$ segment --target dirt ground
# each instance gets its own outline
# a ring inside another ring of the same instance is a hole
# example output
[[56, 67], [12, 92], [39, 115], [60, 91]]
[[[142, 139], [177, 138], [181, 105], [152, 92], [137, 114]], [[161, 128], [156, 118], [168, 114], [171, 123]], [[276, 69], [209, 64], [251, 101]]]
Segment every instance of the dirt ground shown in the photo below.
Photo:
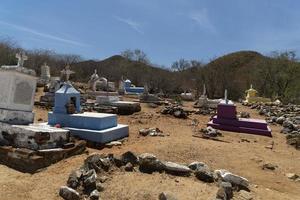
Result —
[[[141, 112], [130, 116], [118, 116], [119, 123], [128, 124], [130, 128], [130, 135], [127, 141], [120, 147], [107, 148], [100, 150], [88, 148], [89, 152], [120, 154], [129, 150], [138, 154], [147, 152], [157, 155], [159, 159], [189, 164], [194, 161], [206, 162], [212, 169], [225, 169], [249, 179], [251, 185], [251, 189], [254, 199], [271, 200], [292, 200], [300, 199], [300, 183], [289, 180], [284, 174], [289, 173], [295, 173], [300, 174], [300, 152], [286, 144], [284, 135], [280, 133], [280, 126], [271, 126], [273, 138], [246, 134], [222, 131], [224, 137], [219, 138], [228, 142], [221, 142], [192, 137], [193, 133], [191, 123], [193, 118], [200, 121], [199, 128], [206, 126], [210, 116], [192, 115], [187, 119], [177, 119], [171, 116], [167, 116], [157, 113], [161, 108], [152, 109], [143, 103]], [[190, 177], [175, 177], [170, 175], [155, 173], [150, 175], [137, 172], [115, 172], [112, 179], [105, 182], [105, 191], [101, 193], [101, 199], [116, 199], [120, 200], [131, 199], [158, 199], [158, 194], [163, 191], [171, 192], [181, 200], [214, 199], [217, 189], [216, 184], [207, 184]], [[59, 187], [65, 184], [70, 172], [82, 165], [83, 161], [88, 155], [82, 154], [59, 162], [33, 175], [19, 172], [0, 164], [0, 200], [40, 200], [61, 199], [58, 194]], [[139, 137], [138, 130], [147, 127], [157, 127], [171, 136], [163, 137]], [[47, 121], [47, 111], [36, 108], [36, 120], [42, 120]], [[254, 110], [238, 105], [238, 111], [245, 111], [250, 112], [252, 118], [262, 118]], [[277, 165], [277, 169], [273, 171], [262, 170], [261, 166], [268, 162]], [[273, 150], [264, 148], [274, 142]], [[192, 103], [185, 103], [186, 107], [191, 107]], [[245, 138], [250, 142], [241, 142]]]

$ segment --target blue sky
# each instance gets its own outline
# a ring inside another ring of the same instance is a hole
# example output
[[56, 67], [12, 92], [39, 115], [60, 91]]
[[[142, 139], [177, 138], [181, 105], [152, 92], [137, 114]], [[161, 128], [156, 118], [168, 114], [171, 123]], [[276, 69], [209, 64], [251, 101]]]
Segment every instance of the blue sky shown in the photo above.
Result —
[[145, 52], [153, 63], [170, 66], [172, 62], [181, 58], [201, 60], [207, 62], [211, 59], [232, 52], [242, 50], [254, 50], [266, 54], [275, 51], [294, 50], [299, 54], [300, 46], [300, 1], [294, 0], [112, 0], [106, 1], [102, 0], [1, 0], [0, 9], [0, 38], [10, 38], [17, 42], [20, 46], [29, 49], [50, 49], [60, 53], [72, 53], [81, 55], [86, 59], [103, 59], [119, 53], [124, 50], [139, 48]]

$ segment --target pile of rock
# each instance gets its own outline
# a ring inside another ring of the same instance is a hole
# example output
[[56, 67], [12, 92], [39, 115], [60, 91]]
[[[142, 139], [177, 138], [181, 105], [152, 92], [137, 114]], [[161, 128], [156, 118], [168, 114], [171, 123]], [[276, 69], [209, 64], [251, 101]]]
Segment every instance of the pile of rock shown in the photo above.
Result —
[[218, 131], [220, 130], [215, 129], [210, 126], [207, 127], [200, 130], [200, 132], [201, 132], [203, 136], [208, 137], [213, 137], [222, 136], [222, 134]]
[[202, 108], [198, 108], [200, 109], [194, 113], [196, 114], [207, 115], [215, 115], [216, 113], [216, 108], [205, 107], [200, 107]]
[[166, 136], [170, 136], [168, 134], [164, 134], [163, 131], [162, 131], [158, 128], [144, 128], [139, 130], [139, 135], [146, 136], [151, 136], [153, 137], [158, 136], [162, 137]]
[[[93, 200], [100, 199], [100, 192], [104, 190], [103, 184], [113, 170], [121, 169], [128, 172], [133, 171], [139, 171], [143, 173], [164, 172], [176, 176], [187, 176], [185, 177], [195, 176], [198, 180], [209, 183], [218, 182], [219, 189], [216, 195], [217, 199], [230, 199], [233, 195], [233, 190], [245, 190], [249, 191], [249, 184], [248, 180], [223, 169], [212, 171], [205, 163], [199, 162], [194, 162], [188, 165], [180, 164], [172, 162], [159, 160], [155, 155], [148, 153], [144, 153], [138, 156], [129, 151], [119, 156], [94, 154], [88, 157], [81, 168], [71, 173], [67, 182], [67, 186], [62, 186], [59, 192], [60, 196], [66, 200], [70, 200], [89, 199]], [[165, 199], [166, 194], [161, 193], [158, 199]]]
[[260, 115], [262, 115], [266, 116], [267, 123], [278, 124], [282, 126], [284, 126], [280, 133], [286, 134], [287, 142], [287, 143], [296, 147], [297, 149], [300, 148], [300, 105], [296, 105], [290, 104], [286, 105], [278, 104], [256, 104], [258, 103], [251, 104], [247, 103], [246, 105], [253, 109], [257, 109]]
[[172, 115], [177, 118], [182, 118], [186, 119], [188, 115], [188, 114], [181, 106], [174, 104], [176, 105], [171, 105], [164, 107], [161, 111], [162, 114], [167, 114]]

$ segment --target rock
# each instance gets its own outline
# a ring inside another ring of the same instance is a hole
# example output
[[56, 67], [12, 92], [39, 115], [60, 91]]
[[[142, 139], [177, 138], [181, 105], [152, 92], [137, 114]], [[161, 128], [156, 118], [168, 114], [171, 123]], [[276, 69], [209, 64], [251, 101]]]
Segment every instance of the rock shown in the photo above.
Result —
[[100, 195], [99, 191], [95, 189], [95, 190], [92, 191], [89, 197], [90, 199], [91, 200], [99, 200]]
[[120, 167], [124, 165], [123, 161], [122, 160], [121, 156], [114, 156], [113, 158], [114, 164], [118, 167]]
[[208, 166], [205, 166], [201, 167], [195, 170], [195, 175], [199, 180], [210, 183], [213, 182], [214, 182], [214, 176], [212, 172], [211, 171]]
[[166, 192], [163, 192], [159, 194], [159, 200], [177, 200], [177, 198], [171, 194]]
[[134, 152], [129, 151], [125, 152], [125, 153], [121, 155], [121, 161], [125, 164], [129, 163], [129, 162], [133, 165], [139, 164], [138, 163], [138, 157], [133, 153]]
[[125, 166], [124, 170], [125, 168], [125, 172], [126, 171], [130, 172], [133, 171], [134, 167], [133, 166], [129, 161]]
[[164, 165], [160, 160], [159, 161], [155, 155], [147, 153], [146, 153], [139, 155], [139, 167], [140, 171], [144, 172], [149, 173], [156, 171], [163, 171], [164, 169]]
[[280, 132], [284, 134], [288, 134], [292, 132], [292, 129], [285, 127], [280, 131]]
[[100, 192], [104, 191], [105, 188], [104, 187], [102, 183], [100, 182], [96, 182], [96, 189]]
[[278, 167], [276, 165], [269, 163], [265, 163], [267, 164], [263, 164], [262, 169], [265, 170], [266, 169], [270, 170], [274, 170]]
[[233, 199], [234, 200], [252, 200], [253, 198], [253, 197], [250, 192], [248, 192], [244, 190], [241, 190], [237, 193], [236, 193]]
[[219, 134], [220, 136], [220, 134], [218, 130], [213, 128], [210, 126], [209, 126], [205, 128], [200, 130], [201, 133], [202, 131], [203, 135], [210, 137], [217, 137]]
[[67, 200], [79, 200], [80, 198], [80, 197], [79, 193], [75, 190], [71, 188], [66, 186], [64, 186], [60, 187], [59, 195], [64, 199]]
[[121, 146], [122, 144], [122, 142], [118, 141], [113, 141], [104, 145], [106, 146], [104, 147], [112, 148], [110, 147], [117, 146]]
[[106, 182], [109, 178], [110, 177], [108, 177], [104, 175], [102, 176], [101, 176], [97, 179], [102, 183]]
[[250, 113], [246, 112], [241, 112], [240, 117], [243, 118], [250, 118]]
[[187, 166], [192, 170], [196, 170], [199, 169], [203, 167], [208, 167], [205, 163], [201, 162], [193, 162]]
[[288, 128], [292, 130], [294, 126], [292, 121], [291, 121], [287, 119], [287, 120], [284, 121], [282, 125], [283, 127]]
[[216, 198], [219, 199], [225, 200], [229, 200], [233, 197], [233, 193], [232, 184], [228, 182], [222, 182], [219, 184], [219, 188], [217, 192]]
[[281, 116], [282, 117], [278, 117], [276, 120], [276, 123], [281, 124], [283, 124], [284, 120], [285, 122], [285, 117]]
[[67, 182], [67, 186], [72, 188], [75, 189], [79, 186], [80, 182], [79, 184], [79, 180], [82, 174], [79, 169], [78, 171], [77, 169], [77, 171], [70, 172], [72, 173], [70, 174]]
[[87, 173], [83, 175], [83, 185], [86, 191], [94, 191], [92, 190], [96, 189], [96, 185], [97, 175], [94, 169], [91, 170], [87, 172]]
[[109, 158], [105, 158], [105, 156], [103, 155], [96, 154], [92, 154], [87, 158], [85, 159], [84, 164], [85, 168], [89, 169], [89, 170], [93, 169], [97, 172], [99, 172], [103, 169], [108, 170], [108, 169], [111, 165], [110, 160]]
[[173, 162], [165, 162], [163, 163], [164, 165], [164, 169], [165, 171], [175, 175], [189, 175], [192, 171], [191, 169], [184, 165], [175, 163]]
[[234, 186], [238, 186], [243, 188], [247, 188], [247, 190], [249, 186], [249, 182], [246, 178], [233, 174], [230, 172], [226, 170], [222, 169], [218, 170], [215, 170], [215, 173], [219, 179], [220, 178], [223, 181], [231, 183]]
[[290, 179], [295, 180], [300, 177], [296, 174], [294, 173], [287, 173], [286, 176]]

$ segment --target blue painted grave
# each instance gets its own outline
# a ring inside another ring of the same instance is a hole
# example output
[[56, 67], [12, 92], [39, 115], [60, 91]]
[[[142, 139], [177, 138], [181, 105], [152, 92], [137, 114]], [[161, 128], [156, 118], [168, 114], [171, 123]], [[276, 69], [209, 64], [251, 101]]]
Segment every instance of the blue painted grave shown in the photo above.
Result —
[[[52, 112], [48, 112], [48, 124], [53, 126], [58, 125], [65, 129], [70, 130], [71, 135], [76, 136], [85, 140], [98, 143], [106, 143], [115, 140], [120, 139], [129, 135], [129, 129], [128, 125], [118, 124], [117, 119], [117, 115], [113, 114], [99, 113], [93, 113], [89, 112], [81, 113], [80, 102], [80, 93], [67, 81], [55, 94], [55, 104]], [[75, 114], [68, 114], [67, 106], [71, 102], [75, 108]]]

